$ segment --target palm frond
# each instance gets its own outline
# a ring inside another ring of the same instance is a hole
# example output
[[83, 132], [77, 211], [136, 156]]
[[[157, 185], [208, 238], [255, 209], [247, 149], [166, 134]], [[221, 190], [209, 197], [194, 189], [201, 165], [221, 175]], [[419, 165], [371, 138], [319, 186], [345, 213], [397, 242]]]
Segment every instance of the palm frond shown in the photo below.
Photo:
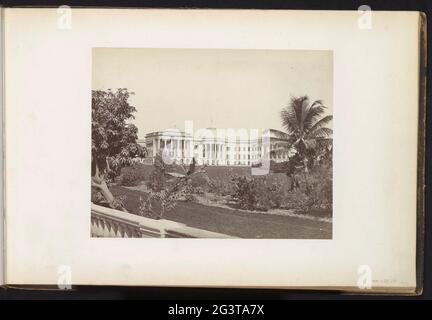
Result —
[[315, 135], [315, 131], [325, 127], [326, 125], [332, 121], [333, 117], [332, 115], [327, 115], [316, 122], [310, 128], [307, 135], [309, 138], [309, 136], [311, 137]]
[[317, 143], [318, 147], [319, 148], [323, 148], [329, 150], [331, 150], [333, 145], [333, 139], [331, 138], [318, 138], [320, 139], [315, 139]]
[[314, 130], [315, 131], [309, 133], [307, 138], [309, 139], [313, 139], [328, 138], [332, 136], [333, 130], [329, 128], [325, 127], [321, 127], [323, 128], [318, 128]]
[[293, 148], [293, 145], [289, 145], [278, 147], [270, 151], [271, 154], [277, 154], [279, 152], [284, 152], [288, 151]]
[[298, 98], [292, 98], [291, 103], [295, 112], [296, 117], [298, 126], [300, 133], [302, 133], [304, 129], [303, 128], [303, 123], [307, 107], [308, 107], [309, 103], [309, 98], [306, 96], [302, 96]]
[[294, 139], [295, 138], [291, 135], [287, 133], [281, 131], [275, 130], [273, 132], [275, 136], [279, 139], [282, 139], [288, 141], [288, 142]]
[[288, 106], [283, 109], [282, 108], [281, 115], [282, 125], [290, 134], [299, 130], [299, 128], [297, 120], [297, 116], [295, 110], [289, 106]]
[[306, 149], [311, 150], [311, 149], [315, 149], [317, 146], [317, 141], [314, 139], [308, 139], [310, 140], [305, 140], [305, 143]]
[[333, 143], [333, 139], [329, 138], [325, 138], [321, 139], [316, 139], [317, 143], [317, 147], [316, 149], [318, 153], [322, 156], [326, 156], [327, 155], [331, 157], [332, 153]]
[[292, 97], [289, 104], [281, 111], [282, 126], [287, 130], [290, 135], [296, 133], [299, 137], [303, 132], [303, 121], [306, 115], [307, 109], [309, 105], [309, 98], [306, 96], [299, 97]]
[[311, 105], [311, 107], [314, 107], [319, 105], [325, 107], [323, 104], [323, 101], [319, 99], [320, 100], [315, 100]]
[[299, 101], [299, 112], [300, 114], [299, 121], [301, 129], [302, 130], [304, 130], [304, 121], [306, 118], [309, 111], [310, 106], [308, 97], [306, 96], [302, 97], [301, 97]]
[[320, 100], [317, 100], [312, 103], [309, 107], [305, 117], [303, 121], [303, 125], [304, 129], [306, 132], [310, 130], [317, 121], [317, 120], [321, 118], [324, 112], [326, 107], [324, 106]]

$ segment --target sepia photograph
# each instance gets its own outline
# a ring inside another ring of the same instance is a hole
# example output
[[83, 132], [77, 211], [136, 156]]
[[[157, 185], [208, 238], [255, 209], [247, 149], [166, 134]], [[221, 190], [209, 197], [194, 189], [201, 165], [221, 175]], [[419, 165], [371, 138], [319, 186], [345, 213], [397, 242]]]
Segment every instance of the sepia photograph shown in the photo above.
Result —
[[92, 48], [91, 143], [91, 237], [165, 238], [326, 239], [332, 239], [333, 211], [333, 133], [332, 129], [333, 77], [333, 52], [324, 50], [288, 50], [137, 48]]
[[[425, 211], [426, 103], [426, 16], [422, 11], [340, 10], [303, 10], [147, 8], [83, 8], [64, 5], [57, 8], [0, 8], [3, 19], [4, 193], [3, 236], [0, 240], [0, 286], [29, 292], [37, 288], [50, 291], [55, 299], [61, 290], [74, 294], [84, 288], [87, 297], [132, 298], [142, 293], [152, 301], [165, 293], [171, 302], [162, 307], [161, 314], [191, 316], [257, 314], [261, 309], [245, 303], [232, 312], [230, 306], [216, 301], [237, 295], [261, 299], [265, 290], [273, 297], [287, 298], [287, 294], [321, 297], [325, 295], [424, 296], [427, 263]], [[212, 305], [176, 303], [176, 296], [187, 300], [189, 294], [216, 303]], [[262, 309], [267, 316], [272, 307], [265, 305]]]

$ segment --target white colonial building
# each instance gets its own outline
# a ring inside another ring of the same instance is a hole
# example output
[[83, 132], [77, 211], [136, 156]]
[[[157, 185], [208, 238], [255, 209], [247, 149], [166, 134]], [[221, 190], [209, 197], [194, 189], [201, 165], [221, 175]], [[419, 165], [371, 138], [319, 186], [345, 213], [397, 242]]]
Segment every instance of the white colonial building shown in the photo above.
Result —
[[207, 128], [198, 131], [193, 134], [180, 131], [177, 129], [171, 129], [149, 133], [145, 136], [145, 140], [138, 141], [147, 148], [149, 160], [153, 159], [156, 155], [160, 152], [173, 163], [182, 164], [190, 164], [193, 157], [198, 165], [233, 166], [250, 166], [259, 164], [265, 158], [278, 162], [286, 161], [290, 152], [288, 146], [288, 142], [283, 133], [277, 130], [270, 129], [259, 132], [258, 130], [253, 131], [226, 129]]

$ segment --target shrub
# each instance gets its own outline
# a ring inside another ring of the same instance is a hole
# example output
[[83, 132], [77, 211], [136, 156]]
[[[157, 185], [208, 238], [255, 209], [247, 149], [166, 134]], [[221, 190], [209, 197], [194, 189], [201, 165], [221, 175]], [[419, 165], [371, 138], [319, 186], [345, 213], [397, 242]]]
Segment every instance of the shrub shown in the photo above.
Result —
[[212, 186], [211, 191], [217, 195], [221, 196], [225, 196], [232, 195], [235, 191], [235, 185], [231, 182], [232, 178], [231, 178], [227, 181], [222, 180], [224, 179], [213, 179], [212, 182], [213, 182]]
[[282, 202], [284, 193], [281, 184], [275, 182], [271, 183], [267, 176], [262, 176], [242, 177], [237, 176], [233, 178], [235, 189], [233, 196], [241, 209], [266, 211], [272, 208], [276, 208], [280, 207]]
[[118, 182], [120, 185], [127, 186], [135, 186], [139, 185], [142, 181], [146, 179], [147, 174], [143, 168], [144, 167], [137, 165], [139, 166], [127, 167], [123, 168], [119, 177]]
[[287, 208], [303, 211], [309, 211], [313, 210], [324, 211], [332, 211], [332, 174], [330, 166], [317, 166], [307, 172], [300, 172], [293, 175], [292, 179], [295, 179], [296, 183], [296, 187], [294, 189], [287, 193], [283, 206]]
[[235, 191], [233, 197], [238, 203], [239, 207], [242, 209], [247, 209], [251, 210], [256, 209], [258, 201], [258, 191], [254, 183], [253, 179], [245, 177], [239, 176], [232, 178], [235, 186]]
[[163, 218], [165, 212], [170, 210], [175, 207], [176, 203], [175, 202], [176, 199], [174, 194], [169, 192], [165, 190], [163, 190], [156, 192], [152, 191], [145, 197], [139, 197], [138, 215], [154, 219], [159, 219]]
[[106, 200], [100, 192], [100, 191], [93, 187], [91, 189], [91, 202], [97, 204], [101, 204], [105, 202], [106, 202]]
[[189, 178], [190, 180], [191, 187], [190, 191], [201, 190], [201, 192], [208, 192], [212, 190], [213, 185], [214, 181], [212, 180], [207, 176], [203, 174], [197, 174]]
[[332, 211], [332, 174], [330, 166], [318, 166], [307, 172], [299, 172], [293, 175], [289, 178], [283, 174], [272, 174], [264, 176], [254, 176], [250, 177], [240, 176], [233, 176], [232, 181], [235, 190], [231, 195], [241, 209], [266, 211], [273, 208], [283, 208], [306, 212], [315, 211]]
[[125, 195], [115, 196], [114, 195], [114, 199], [112, 203], [107, 203], [106, 199], [105, 198], [101, 193], [100, 191], [95, 188], [91, 188], [91, 202], [102, 206], [119, 210], [123, 210], [124, 208], [124, 204], [126, 200], [127, 197]]
[[147, 182], [147, 187], [154, 191], [161, 191], [166, 183], [166, 179], [163, 168], [159, 166], [154, 166], [154, 167]]
[[191, 184], [187, 184], [183, 190], [183, 199], [186, 201], [193, 201], [196, 199], [195, 194], [197, 194], [196, 188], [194, 188]]
[[332, 176], [331, 167], [327, 166], [317, 166], [311, 170], [308, 174], [300, 178], [301, 182], [299, 183], [305, 185], [304, 191], [308, 197], [306, 205], [307, 210], [313, 209], [320, 210], [332, 210]]

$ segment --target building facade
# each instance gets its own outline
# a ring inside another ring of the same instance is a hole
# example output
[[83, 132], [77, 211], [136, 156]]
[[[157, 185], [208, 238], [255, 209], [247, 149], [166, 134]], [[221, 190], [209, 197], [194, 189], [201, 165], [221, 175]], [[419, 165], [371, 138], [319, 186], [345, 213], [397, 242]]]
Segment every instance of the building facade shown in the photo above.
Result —
[[265, 130], [261, 132], [253, 132], [228, 130], [212, 128], [208, 128], [197, 131], [194, 135], [174, 129], [170, 129], [162, 131], [153, 132], [146, 135], [144, 140], [138, 141], [148, 149], [148, 158], [146, 162], [150, 162], [160, 152], [164, 158], [164, 160], [170, 163], [183, 164], [191, 164], [193, 157], [198, 165], [223, 166], [252, 166], [261, 164], [264, 159], [279, 162], [287, 161], [291, 151], [287, 140], [282, 132], [272, 129]]

